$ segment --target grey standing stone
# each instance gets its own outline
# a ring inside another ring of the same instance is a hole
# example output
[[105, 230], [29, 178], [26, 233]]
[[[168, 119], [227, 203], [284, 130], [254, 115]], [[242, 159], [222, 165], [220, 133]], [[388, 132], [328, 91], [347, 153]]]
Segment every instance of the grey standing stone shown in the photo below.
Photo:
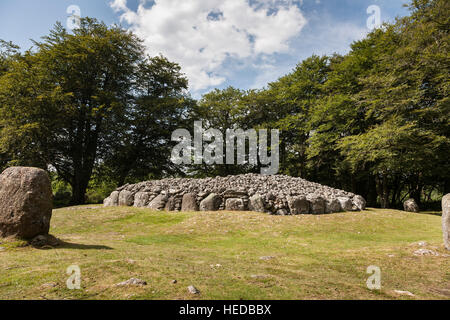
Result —
[[202, 201], [201, 200], [200, 206], [200, 210], [203, 211], [216, 211], [219, 209], [221, 202], [221, 197], [214, 193], [212, 193]]
[[354, 203], [358, 210], [362, 211], [366, 209], [366, 201], [362, 196], [358, 195], [356, 195], [353, 199], [353, 203]]
[[150, 196], [148, 192], [140, 192], [136, 193], [134, 201], [134, 207], [145, 207], [148, 205]]
[[307, 214], [311, 213], [310, 212], [310, 204], [306, 197], [298, 197], [294, 198], [290, 198], [288, 201], [289, 208], [292, 215]]
[[290, 214], [288, 212], [286, 209], [279, 209], [275, 212], [275, 215], [285, 216]]
[[52, 213], [52, 193], [50, 180], [46, 171], [37, 168], [19, 167], [10, 167], [3, 172], [0, 176], [0, 237], [7, 237], [12, 236], [25, 239], [31, 239], [39, 235], [48, 235]]
[[118, 206], [119, 195], [119, 191], [113, 191], [110, 196], [104, 200], [104, 206], [107, 207]]
[[183, 195], [182, 204], [182, 208], [180, 209], [184, 212], [197, 211], [199, 211], [199, 208], [196, 201], [197, 196], [195, 194], [191, 193], [188, 193]]
[[448, 194], [443, 197], [442, 202], [442, 211], [443, 209], [442, 216], [443, 234], [444, 238], [444, 244], [447, 250], [450, 250], [450, 194]]
[[163, 210], [165, 207], [167, 201], [167, 197], [164, 195], [161, 194], [156, 197], [149, 203], [148, 208], [155, 210]]
[[243, 200], [239, 198], [230, 198], [226, 200], [225, 209], [225, 210], [232, 211], [243, 211], [245, 210], [245, 206]]
[[414, 199], [409, 199], [405, 201], [403, 205], [404, 207], [404, 211], [409, 212], [413, 212], [418, 213], [420, 210], [418, 205]]
[[309, 200], [311, 208], [311, 213], [314, 214], [324, 214], [325, 212], [326, 207], [326, 203], [324, 199], [321, 197], [313, 197], [315, 198], [310, 198]]
[[265, 207], [263, 198], [258, 194], [254, 194], [249, 200], [249, 209], [250, 211], [259, 212], [265, 212]]
[[175, 211], [176, 205], [176, 201], [175, 197], [169, 197], [166, 203], [165, 208], [166, 211]]
[[353, 209], [353, 205], [352, 201], [348, 198], [344, 197], [339, 197], [337, 200], [340, 202], [342, 210], [345, 211], [352, 211]]
[[334, 213], [341, 212], [342, 210], [340, 202], [336, 199], [331, 199], [327, 201], [326, 202], [326, 213]]
[[132, 206], [134, 202], [134, 198], [133, 193], [127, 190], [122, 190], [119, 195], [118, 205], [121, 206]]

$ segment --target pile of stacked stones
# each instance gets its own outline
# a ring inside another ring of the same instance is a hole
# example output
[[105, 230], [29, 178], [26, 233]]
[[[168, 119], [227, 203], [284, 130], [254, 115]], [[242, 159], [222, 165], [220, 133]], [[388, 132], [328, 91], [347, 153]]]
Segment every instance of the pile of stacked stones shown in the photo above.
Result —
[[264, 212], [277, 215], [317, 214], [364, 210], [366, 203], [363, 197], [341, 190], [335, 189], [301, 179], [282, 175], [269, 176], [254, 174], [200, 179], [174, 178], [143, 182], [138, 184], [121, 186], [103, 201], [105, 206], [126, 206], [145, 207], [155, 210], [178, 211], [215, 211], [219, 210], [236, 211], [249, 211]]

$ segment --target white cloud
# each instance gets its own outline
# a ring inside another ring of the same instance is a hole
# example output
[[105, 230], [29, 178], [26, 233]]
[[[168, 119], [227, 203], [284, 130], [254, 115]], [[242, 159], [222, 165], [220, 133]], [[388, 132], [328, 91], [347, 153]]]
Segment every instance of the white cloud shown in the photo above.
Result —
[[115, 0], [109, 5], [120, 14], [122, 20], [127, 22], [135, 33], [144, 40], [149, 54], [153, 55], [162, 54], [172, 60], [181, 64], [190, 81], [190, 88], [195, 91], [219, 85], [226, 81], [224, 75], [228, 74], [223, 68], [224, 62], [228, 59], [237, 59], [256, 60], [262, 56], [268, 56], [289, 51], [289, 41], [300, 33], [306, 22], [297, 2], [285, 0], [224, 0], [156, 0], [147, 8], [143, 0], [135, 12], [128, 8], [126, 0]]

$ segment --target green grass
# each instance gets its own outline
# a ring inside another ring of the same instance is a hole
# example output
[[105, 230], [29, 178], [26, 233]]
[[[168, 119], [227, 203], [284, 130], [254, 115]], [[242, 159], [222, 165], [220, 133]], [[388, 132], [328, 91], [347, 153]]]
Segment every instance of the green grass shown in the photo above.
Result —
[[[315, 216], [309, 215], [280, 217], [248, 212], [171, 213], [132, 208], [106, 208], [89, 206], [58, 209], [53, 212], [51, 233], [65, 243], [54, 249], [41, 250], [24, 246], [23, 242], [0, 240], [0, 271], [0, 299], [450, 299], [450, 258], [442, 243], [441, 218], [435, 213], [414, 214], [400, 211], [371, 209], [363, 212]], [[366, 286], [366, 270], [371, 264], [381, 267], [382, 287], [380, 291], [371, 291]], [[82, 290], [70, 290], [66, 288], [66, 268], [76, 264], [81, 268]], [[149, 282], [145, 287], [118, 288], [113, 285], [133, 277]], [[439, 256], [414, 256], [419, 241], [428, 241], [426, 248], [439, 252]], [[186, 289], [190, 284], [196, 286], [202, 293], [197, 296], [190, 295]], [[393, 290], [411, 291], [416, 297], [398, 296]], [[261, 256], [272, 256], [272, 260], [260, 260]], [[54, 287], [42, 285], [54, 282]]]

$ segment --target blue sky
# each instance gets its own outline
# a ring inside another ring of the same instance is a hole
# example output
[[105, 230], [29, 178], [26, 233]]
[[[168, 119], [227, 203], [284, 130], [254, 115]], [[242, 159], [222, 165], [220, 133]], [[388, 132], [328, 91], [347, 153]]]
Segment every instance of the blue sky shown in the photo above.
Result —
[[57, 20], [65, 24], [70, 15], [66, 12], [70, 5], [79, 6], [82, 16], [96, 17], [108, 24], [119, 23], [137, 33], [144, 40], [150, 54], [155, 55], [160, 53], [181, 64], [190, 81], [191, 92], [197, 97], [215, 87], [222, 88], [231, 85], [244, 89], [259, 88], [291, 71], [299, 61], [313, 54], [347, 53], [350, 43], [361, 38], [369, 31], [367, 21], [372, 14], [367, 13], [368, 6], [377, 6], [380, 11], [380, 22], [393, 21], [395, 17], [409, 14], [403, 6], [408, 0], [199, 0], [15, 0], [0, 0], [0, 39], [12, 41], [25, 49], [32, 45], [30, 39], [37, 39], [46, 34]]

